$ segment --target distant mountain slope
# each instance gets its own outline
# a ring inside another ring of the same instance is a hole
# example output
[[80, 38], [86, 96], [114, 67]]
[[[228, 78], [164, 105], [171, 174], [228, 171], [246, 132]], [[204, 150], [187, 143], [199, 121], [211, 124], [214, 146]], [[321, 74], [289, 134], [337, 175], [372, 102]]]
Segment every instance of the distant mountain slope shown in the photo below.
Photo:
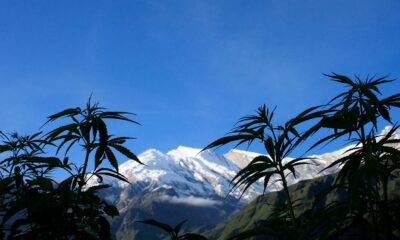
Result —
[[[271, 215], [273, 208], [285, 199], [284, 191], [278, 191], [276, 192], [271, 192], [263, 196], [260, 196], [242, 209], [232, 217], [222, 223], [218, 224], [216, 228], [208, 233], [209, 239], [215, 239], [222, 240], [246, 230], [252, 229], [258, 221], [266, 219]], [[296, 209], [296, 214], [303, 212], [312, 205], [313, 198], [317, 192], [331, 184], [334, 179], [334, 175], [328, 175], [309, 180], [305, 180], [297, 183], [289, 187], [293, 200], [302, 200], [297, 203], [301, 205]]]
[[[239, 189], [228, 194], [231, 189], [230, 181], [239, 170], [259, 154], [238, 150], [233, 150], [223, 155], [208, 151], [202, 152], [198, 149], [181, 146], [165, 154], [155, 149], [147, 150], [138, 156], [146, 165], [139, 165], [132, 160], [119, 165], [120, 172], [128, 178], [131, 184], [127, 184], [116, 180], [104, 179], [113, 186], [102, 193], [109, 201], [116, 203], [122, 214], [113, 221], [112, 227], [117, 239], [135, 239], [140, 240], [157, 239], [158, 231], [142, 231], [149, 226], [142, 226], [134, 221], [152, 218], [169, 223], [173, 225], [184, 219], [188, 219], [187, 227], [203, 232], [211, 229], [217, 224], [231, 216], [262, 193], [263, 189], [263, 184], [261, 180], [255, 184], [239, 199], [241, 193]], [[293, 184], [300, 180], [314, 178], [318, 176], [334, 173], [336, 169], [320, 172], [325, 167], [329, 165], [332, 161], [345, 152], [346, 148], [335, 152], [314, 157], [311, 165], [305, 165], [297, 168], [298, 179], [290, 178], [288, 183]], [[268, 187], [267, 192], [276, 191], [282, 188], [278, 183]], [[98, 184], [94, 178], [92, 184]]]
[[[208, 237], [211, 239], [223, 240], [233, 236], [241, 232], [252, 229], [258, 221], [266, 219], [271, 215], [275, 206], [284, 201], [285, 196], [283, 191], [278, 191], [276, 192], [271, 192], [259, 197], [244, 207], [232, 217], [217, 225], [212, 231], [208, 232]], [[313, 200], [316, 194], [323, 189], [329, 186], [333, 183], [336, 174], [333, 174], [299, 182], [289, 187], [289, 190], [294, 200], [297, 201], [298, 206], [295, 211], [297, 215], [301, 214], [312, 206]], [[390, 181], [388, 186], [390, 199], [400, 198], [400, 178], [398, 177]], [[328, 195], [322, 203], [326, 205], [334, 201], [344, 199], [345, 193], [334, 191]]]
[[[153, 149], [148, 150], [137, 156], [146, 165], [140, 165], [134, 161], [127, 161], [119, 166], [119, 171], [128, 178], [131, 184], [126, 183], [112, 179], [105, 178], [105, 182], [114, 186], [101, 193], [108, 200], [116, 204], [120, 211], [121, 215], [113, 221], [112, 228], [118, 239], [132, 239], [141, 240], [158, 239], [156, 230], [142, 231], [148, 227], [136, 223], [134, 221], [152, 218], [174, 225], [185, 218], [189, 220], [186, 226], [191, 229], [196, 229], [203, 232], [212, 229], [212, 227], [236, 213], [244, 206], [249, 203], [263, 193], [263, 184], [262, 180], [255, 183], [240, 197], [242, 193], [240, 188], [230, 192], [231, 188], [230, 181], [240, 169], [247, 165], [253, 158], [261, 154], [237, 150], [232, 150], [223, 155], [208, 150], [203, 152], [199, 149], [181, 146], [166, 153]], [[311, 179], [337, 172], [338, 168], [321, 171], [339, 157], [346, 153], [349, 147], [337, 151], [321, 155], [313, 155], [309, 165], [303, 165], [296, 168], [296, 179], [291, 176], [288, 180], [289, 186], [302, 180]], [[280, 184], [276, 183], [267, 187], [266, 193], [281, 190]], [[96, 179], [91, 179], [91, 185], [98, 184]]]

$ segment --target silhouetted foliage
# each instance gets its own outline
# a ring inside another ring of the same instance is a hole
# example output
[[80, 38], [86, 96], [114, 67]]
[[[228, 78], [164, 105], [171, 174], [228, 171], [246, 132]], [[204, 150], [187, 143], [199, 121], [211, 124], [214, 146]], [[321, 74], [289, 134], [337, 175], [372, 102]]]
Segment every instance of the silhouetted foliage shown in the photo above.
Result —
[[180, 234], [181, 231], [184, 224], [185, 224], [186, 220], [183, 221], [179, 223], [175, 226], [173, 227], [167, 224], [153, 219], [149, 219], [149, 220], [138, 221], [138, 223], [141, 223], [154, 226], [158, 228], [163, 230], [165, 232], [169, 234], [170, 240], [207, 240], [207, 238], [199, 234], [194, 233], [190, 233]]
[[[307, 109], [283, 124], [274, 124], [274, 113], [264, 105], [257, 109], [256, 114], [242, 117], [231, 132], [209, 144], [203, 150], [215, 148], [231, 143], [251, 145], [258, 142], [265, 148], [265, 154], [257, 156], [232, 179], [232, 190], [239, 189], [244, 192], [259, 179], [264, 180], [264, 193], [271, 184], [279, 183], [282, 187], [281, 198], [263, 219], [255, 222], [253, 228], [236, 234], [227, 239], [246, 239], [260, 236], [264, 239], [339, 239], [351, 235], [361, 238], [369, 234], [369, 239], [400, 239], [400, 206], [398, 197], [391, 197], [389, 183], [400, 176], [400, 139], [396, 136], [399, 126], [392, 120], [391, 109], [400, 107], [400, 94], [384, 97], [379, 87], [392, 81], [386, 77], [362, 79], [356, 75], [354, 79], [333, 73], [327, 76], [336, 82], [347, 87], [347, 91], [339, 94], [326, 104]], [[62, 120], [66, 124], [47, 131], [25, 136], [0, 132], [0, 219], [1, 239], [111, 239], [109, 219], [119, 215], [118, 209], [97, 195], [99, 190], [111, 187], [103, 182], [105, 176], [128, 182], [126, 177], [119, 173], [117, 157], [120, 154], [141, 164], [137, 156], [123, 145], [130, 137], [116, 137], [108, 133], [106, 120], [119, 120], [138, 124], [126, 116], [130, 113], [108, 111], [89, 100], [84, 108], [70, 108], [50, 116], [45, 125]], [[344, 138], [350, 146], [343, 154], [325, 169], [338, 168], [338, 173], [330, 177], [329, 185], [313, 189], [313, 203], [308, 205], [307, 209], [300, 209], [301, 198], [294, 199], [287, 180], [289, 176], [297, 177], [296, 168], [301, 165], [312, 164], [312, 158], [302, 156], [288, 158], [301, 144], [308, 142], [310, 149]], [[167, 233], [171, 240], [206, 240], [203, 235], [192, 233], [181, 233], [185, 220], [173, 227], [165, 223], [151, 219], [137, 222], [157, 227]], [[387, 121], [392, 127], [379, 136], [378, 121]], [[69, 152], [74, 148], [83, 153], [82, 159], [70, 161]], [[330, 133], [311, 143], [310, 136], [326, 128]], [[55, 171], [65, 171], [67, 178], [56, 182], [53, 176]], [[99, 181], [95, 186], [87, 184], [92, 177]], [[52, 148], [56, 154], [48, 154]]]
[[252, 184], [262, 178], [264, 181], [264, 192], [269, 185], [271, 179], [274, 179], [273, 183], [280, 182], [286, 195], [288, 210], [287, 218], [295, 225], [296, 219], [294, 209], [295, 205], [288, 190], [287, 177], [291, 174], [296, 177], [295, 167], [300, 165], [309, 164], [306, 157], [300, 157], [286, 161], [284, 161], [302, 141], [304, 141], [310, 134], [299, 133], [296, 127], [305, 121], [313, 119], [320, 116], [325, 111], [317, 111], [317, 107], [308, 109], [289, 121], [282, 125], [274, 125], [272, 121], [275, 112], [268, 109], [264, 105], [257, 109], [257, 114], [244, 117], [239, 120], [237, 127], [230, 132], [228, 136], [223, 137], [206, 146], [203, 150], [217, 147], [234, 142], [238, 142], [236, 146], [246, 143], [250, 145], [256, 140], [262, 143], [266, 151], [267, 155], [261, 155], [256, 157], [232, 179], [233, 188], [243, 186], [243, 192], [247, 190]]
[[382, 237], [387, 238], [392, 237], [391, 217], [388, 211], [388, 199], [387, 186], [389, 179], [394, 177], [393, 173], [399, 167], [400, 151], [394, 147], [400, 140], [392, 137], [398, 128], [395, 124], [384, 136], [377, 136], [377, 124], [380, 118], [392, 124], [392, 119], [389, 110], [394, 107], [400, 107], [400, 93], [381, 99], [380, 85], [393, 81], [385, 77], [375, 78], [367, 78], [363, 81], [356, 75], [354, 80], [342, 75], [334, 74], [328, 76], [333, 80], [348, 87], [348, 91], [342, 93], [333, 98], [329, 103], [329, 114], [325, 115], [319, 123], [319, 127], [333, 130], [333, 133], [316, 142], [313, 147], [327, 141], [331, 141], [347, 135], [347, 140], [354, 145], [344, 155], [327, 167], [341, 166], [335, 184], [347, 188], [349, 213], [355, 219], [361, 219], [366, 213], [371, 220], [376, 240]]
[[[388, 198], [388, 184], [390, 180], [396, 177], [400, 162], [400, 152], [398, 148], [400, 141], [394, 135], [399, 128], [396, 124], [381, 136], [377, 134], [377, 123], [382, 119], [393, 125], [390, 110], [394, 107], [400, 107], [400, 93], [387, 97], [381, 97], [380, 85], [393, 81], [385, 77], [360, 79], [357, 75], [354, 79], [333, 73], [332, 75], [326, 75], [334, 81], [346, 86], [348, 90], [334, 97], [329, 103], [308, 109], [283, 125], [273, 125], [272, 120], [274, 113], [263, 106], [257, 110], [257, 115], [246, 116], [238, 121], [238, 126], [227, 135], [211, 143], [203, 149], [215, 148], [233, 142], [237, 142], [236, 146], [245, 143], [252, 144], [256, 139], [262, 143], [266, 151], [266, 155], [262, 155], [255, 158], [233, 178], [233, 188], [244, 186], [241, 190], [246, 191], [251, 185], [260, 179], [264, 179], [264, 190], [269, 185], [272, 176], [276, 175], [275, 181], [281, 182], [288, 204], [289, 214], [285, 214], [285, 207], [277, 208], [263, 221], [258, 222], [253, 228], [231, 237], [230, 239], [245, 239], [255, 236], [263, 235], [270, 239], [332, 239], [351, 228], [363, 225], [368, 225], [374, 239], [394, 239], [396, 231], [395, 222], [398, 218], [391, 212], [399, 212], [392, 206], [399, 206], [391, 203], [398, 200]], [[328, 143], [345, 136], [352, 147], [325, 169], [339, 166], [340, 169], [333, 184], [319, 192], [315, 197], [312, 208], [296, 216], [294, 210], [296, 205], [292, 202], [286, 179], [292, 173], [296, 178], [296, 166], [309, 163], [308, 158], [300, 157], [289, 160], [285, 158], [299, 145], [321, 129], [331, 129], [331, 133], [311, 144], [310, 150], [322, 144]], [[345, 193], [347, 198], [325, 204], [326, 195], [340, 192]], [[299, 124], [310, 121], [317, 122], [299, 133]]]
[[[114, 137], [108, 133], [107, 126], [104, 120], [111, 119], [137, 123], [125, 116], [129, 113], [121, 112], [111, 112], [95, 104], [91, 104], [90, 98], [85, 108], [70, 108], [48, 117], [48, 123], [64, 118], [71, 121], [67, 124], [56, 128], [46, 133], [39, 132], [29, 136], [21, 136], [15, 133], [11, 134], [1, 133], [1, 139], [0, 152], [2, 159], [0, 163], [0, 189], [1, 193], [0, 202], [0, 226], [2, 238], [13, 239], [111, 239], [109, 218], [119, 215], [118, 208], [97, 196], [98, 190], [110, 187], [106, 184], [101, 184], [104, 175], [126, 181], [125, 177], [119, 173], [117, 159], [113, 150], [120, 152], [125, 156], [140, 163], [139, 159], [129, 150], [122, 145], [129, 137]], [[82, 148], [84, 155], [83, 159], [70, 162], [67, 154], [72, 147]], [[56, 181], [52, 176], [55, 170], [64, 171], [70, 176], [61, 181]], [[88, 180], [94, 176], [98, 177], [100, 184], [96, 186], [87, 186]], [[46, 152], [52, 147], [56, 149], [56, 153], [53, 157]], [[57, 154], [65, 146], [65, 155], [60, 159]], [[110, 163], [111, 167], [103, 166], [105, 158]], [[92, 170], [88, 171], [89, 163], [94, 165]]]

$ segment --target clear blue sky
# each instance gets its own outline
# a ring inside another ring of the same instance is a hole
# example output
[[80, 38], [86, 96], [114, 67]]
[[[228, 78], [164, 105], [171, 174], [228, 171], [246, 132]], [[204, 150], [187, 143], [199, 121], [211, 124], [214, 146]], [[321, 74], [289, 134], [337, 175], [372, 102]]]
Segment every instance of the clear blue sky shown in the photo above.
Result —
[[[400, 76], [400, 0], [362, 0], [286, 1], [278, 0], [248, 1], [165, 1], [161, 0], [113, 1], [0, 1], [0, 79], [1, 83], [0, 106], [1, 111], [0, 128], [5, 131], [33, 132], [41, 126], [46, 116], [65, 108], [83, 105], [92, 92], [94, 99], [110, 109], [130, 111], [138, 115], [134, 118], [144, 126], [117, 124], [112, 130], [138, 138], [128, 146], [137, 154], [151, 147], [167, 151], [179, 145], [202, 147], [229, 131], [238, 118], [251, 113], [260, 105], [277, 106], [278, 121], [287, 119], [307, 107], [325, 102], [341, 89], [324, 77], [321, 73], [362, 74]], [[385, 90], [390, 93], [400, 90], [400, 85], [398, 81]]]

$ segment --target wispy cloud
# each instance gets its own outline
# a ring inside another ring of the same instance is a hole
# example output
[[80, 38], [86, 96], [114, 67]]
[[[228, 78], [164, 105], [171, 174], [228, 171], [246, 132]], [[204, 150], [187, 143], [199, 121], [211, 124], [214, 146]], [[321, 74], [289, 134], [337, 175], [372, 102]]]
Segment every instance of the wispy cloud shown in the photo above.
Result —
[[160, 199], [159, 197], [159, 201], [164, 202], [168, 202], [174, 204], [182, 204], [194, 206], [209, 207], [211, 207], [221, 205], [221, 203], [220, 201], [204, 198], [190, 196], [188, 197], [178, 197], [172, 196], [174, 197], [164, 195]]

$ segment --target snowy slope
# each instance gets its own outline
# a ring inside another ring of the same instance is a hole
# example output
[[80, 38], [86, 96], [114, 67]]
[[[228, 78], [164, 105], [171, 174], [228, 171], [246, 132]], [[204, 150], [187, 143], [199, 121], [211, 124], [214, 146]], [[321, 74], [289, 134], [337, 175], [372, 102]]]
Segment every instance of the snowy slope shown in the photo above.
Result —
[[[156, 232], [147, 230], [135, 221], [152, 218], [169, 223], [173, 225], [185, 219], [191, 219], [186, 226], [190, 229], [203, 230], [211, 229], [217, 224], [225, 220], [241, 209], [245, 205], [263, 193], [263, 183], [262, 179], [254, 184], [240, 197], [242, 193], [240, 189], [231, 192], [231, 180], [239, 170], [246, 166], [253, 158], [261, 154], [234, 149], [222, 155], [208, 150], [203, 152], [198, 148], [180, 146], [164, 154], [156, 149], [150, 149], [142, 153], [137, 157], [146, 165], [140, 165], [134, 161], [127, 161], [119, 166], [119, 171], [128, 178], [130, 184], [105, 177], [105, 182], [114, 186], [101, 193], [106, 199], [116, 204], [121, 215], [112, 221], [112, 229], [116, 239], [136, 239], [141, 240], [156, 239]], [[293, 184], [299, 181], [334, 173], [338, 168], [323, 170], [335, 160], [347, 153], [350, 146], [334, 152], [310, 156], [309, 164], [296, 167], [297, 178], [289, 177], [288, 183]], [[268, 186], [266, 192], [276, 191], [281, 188], [279, 182]], [[90, 185], [99, 184], [92, 177]], [[391, 128], [386, 128], [381, 134], [385, 134]], [[400, 134], [396, 134], [395, 138], [400, 138]]]
[[[201, 149], [180, 146], [166, 153], [163, 153], [155, 149], [150, 149], [137, 156], [146, 165], [140, 165], [134, 161], [127, 161], [119, 166], [120, 172], [127, 177], [131, 184], [115, 180], [106, 180], [116, 188], [121, 190], [129, 188], [134, 192], [148, 192], [157, 191], [161, 189], [170, 189], [173, 196], [179, 198], [197, 197], [207, 199], [223, 199], [228, 196], [237, 200], [240, 198], [241, 203], [247, 203], [252, 200], [257, 196], [263, 193], [263, 182], [261, 180], [254, 184], [240, 197], [241, 193], [240, 188], [234, 191], [230, 191], [232, 186], [230, 182], [237, 172], [249, 163], [252, 159], [261, 153], [248, 152], [240, 150], [232, 150], [223, 155], [208, 150], [201, 153]], [[339, 168], [330, 169], [320, 172], [326, 167], [345, 153], [351, 146], [333, 152], [320, 155], [312, 155], [309, 161], [311, 164], [296, 167], [297, 176], [296, 180], [292, 175], [288, 180], [288, 184], [293, 184], [301, 180], [310, 179], [320, 176], [335, 173]], [[279, 183], [275, 183], [267, 187], [267, 192], [279, 190], [281, 187]], [[107, 196], [115, 201], [128, 199], [121, 199], [118, 191], [114, 191], [115, 196]], [[385, 134], [391, 127], [387, 127], [381, 134]], [[396, 137], [400, 137], [398, 133]]]
[[[148, 191], [155, 190], [159, 188], [174, 189], [178, 197], [183, 197], [222, 198], [226, 197], [231, 188], [230, 182], [235, 173], [241, 169], [232, 161], [228, 158], [210, 151], [205, 151], [200, 153], [201, 149], [179, 146], [179, 147], [166, 153], [163, 153], [155, 149], [151, 149], [144, 152], [137, 157], [146, 165], [140, 165], [133, 161], [128, 161], [120, 165], [119, 169], [122, 174], [126, 176], [131, 183], [131, 185], [118, 181], [112, 180], [112, 185], [121, 189], [131, 186], [140, 185], [142, 190]], [[247, 194], [243, 196], [243, 201], [248, 201], [252, 199], [262, 191], [261, 184], [259, 183], [249, 190]], [[239, 199], [240, 192], [235, 190], [231, 195]], [[253, 153], [247, 153], [247, 155], [258, 155]]]
[[[252, 159], [261, 154], [237, 150], [232, 150], [223, 155], [218, 154], [208, 150], [203, 152], [199, 149], [180, 146], [179, 147], [166, 153], [163, 153], [155, 149], [151, 149], [144, 152], [137, 157], [146, 165], [140, 165], [134, 161], [127, 161], [119, 166], [120, 172], [127, 177], [131, 184], [115, 180], [105, 180], [118, 189], [132, 188], [137, 190], [134, 192], [147, 192], [156, 191], [161, 188], [166, 189], [173, 189], [175, 197], [199, 197], [207, 199], [213, 199], [224, 198], [228, 195], [245, 203], [252, 200], [263, 192], [263, 182], [261, 180], [254, 184], [240, 198], [241, 192], [239, 188], [231, 192], [231, 180], [239, 170], [248, 164]], [[338, 151], [318, 156], [314, 155], [311, 160], [312, 164], [300, 166], [296, 168], [297, 174], [296, 180], [292, 177], [288, 179], [289, 184], [293, 184], [301, 180], [308, 179], [323, 175], [330, 174], [336, 171], [334, 168], [321, 173], [320, 171], [331, 163], [347, 150], [347, 147]], [[268, 186], [267, 192], [281, 189], [279, 182]], [[109, 196], [110, 199], [117, 199], [121, 196]]]

